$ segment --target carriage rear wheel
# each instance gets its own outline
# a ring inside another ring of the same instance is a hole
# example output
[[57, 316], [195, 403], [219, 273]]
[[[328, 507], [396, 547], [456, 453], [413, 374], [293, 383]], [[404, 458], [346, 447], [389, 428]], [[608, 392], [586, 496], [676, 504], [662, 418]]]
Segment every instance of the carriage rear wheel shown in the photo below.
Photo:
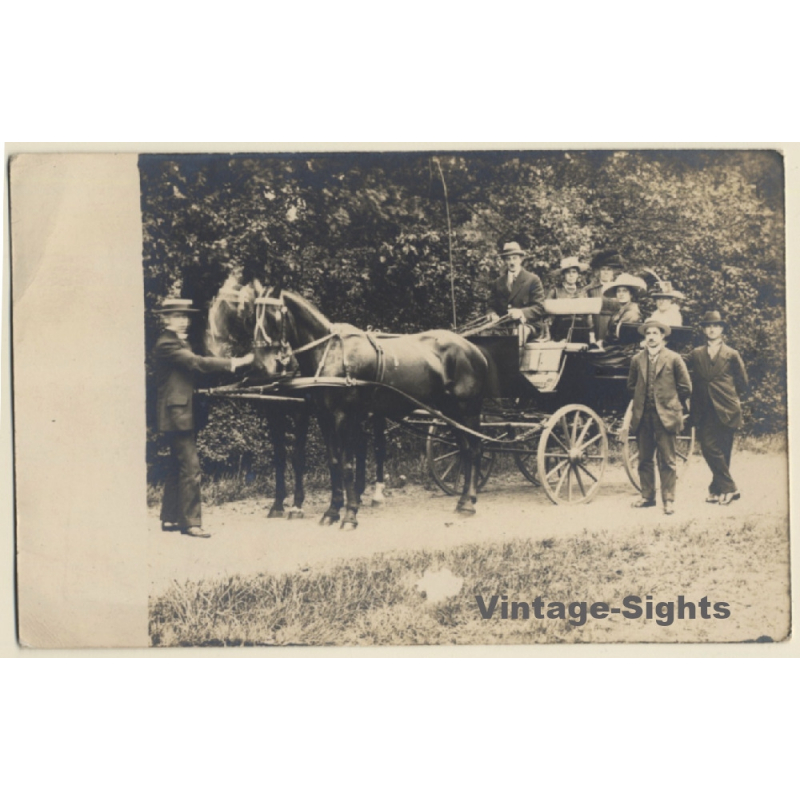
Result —
[[608, 441], [605, 424], [600, 416], [586, 406], [578, 405], [569, 405], [559, 409], [549, 419], [540, 437], [537, 455], [538, 478], [551, 501], [557, 504], [578, 504], [590, 501], [598, 491], [608, 458]]
[[[628, 405], [623, 421], [621, 431], [619, 435], [623, 445], [623, 465], [631, 483], [637, 491], [641, 490], [638, 472], [638, 445], [636, 436], [630, 434], [630, 425], [633, 409], [633, 401]], [[685, 426], [683, 431], [678, 435], [676, 443], [676, 468], [678, 479], [684, 473], [695, 450], [695, 428]], [[660, 487], [660, 478], [656, 469], [656, 485]]]
[[[426, 453], [428, 466], [431, 476], [439, 488], [449, 495], [460, 495], [463, 488], [463, 468], [461, 454], [456, 432], [452, 427], [434, 424], [429, 426], [426, 444]], [[484, 487], [493, 469], [496, 453], [482, 446], [477, 485], [478, 491]]]

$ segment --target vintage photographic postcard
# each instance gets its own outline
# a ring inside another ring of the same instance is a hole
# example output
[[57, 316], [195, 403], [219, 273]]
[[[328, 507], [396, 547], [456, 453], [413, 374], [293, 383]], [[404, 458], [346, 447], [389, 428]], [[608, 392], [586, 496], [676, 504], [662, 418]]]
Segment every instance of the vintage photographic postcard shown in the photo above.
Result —
[[753, 643], [751, 652], [791, 636], [787, 342], [787, 176], [799, 153], [779, 147], [582, 146], [394, 148], [222, 152], [17, 153], [9, 160], [17, 624], [20, 645], [35, 648]]

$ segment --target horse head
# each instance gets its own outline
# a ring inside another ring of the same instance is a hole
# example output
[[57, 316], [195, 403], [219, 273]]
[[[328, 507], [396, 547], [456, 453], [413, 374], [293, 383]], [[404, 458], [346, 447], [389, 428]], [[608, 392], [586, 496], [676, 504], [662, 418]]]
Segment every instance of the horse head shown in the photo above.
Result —
[[278, 378], [297, 372], [298, 365], [293, 353], [293, 347], [296, 343], [296, 335], [292, 317], [285, 303], [283, 292], [278, 289], [267, 289], [260, 291], [254, 302], [255, 315], [253, 341], [256, 368], [271, 378]]
[[256, 290], [251, 286], [241, 286], [232, 275], [225, 283], [209, 307], [208, 320], [204, 338], [207, 352], [215, 356], [228, 358], [245, 355], [252, 350], [252, 334], [255, 317], [255, 308]]

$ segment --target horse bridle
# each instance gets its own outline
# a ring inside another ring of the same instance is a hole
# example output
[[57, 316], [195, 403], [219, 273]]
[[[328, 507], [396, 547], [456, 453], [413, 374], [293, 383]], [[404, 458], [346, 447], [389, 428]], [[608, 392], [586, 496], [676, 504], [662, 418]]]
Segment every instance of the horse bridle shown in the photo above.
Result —
[[[287, 366], [292, 360], [292, 349], [286, 338], [286, 320], [287, 308], [281, 298], [263, 296], [255, 299], [256, 317], [254, 335], [254, 349], [263, 349], [275, 346], [279, 352], [277, 359], [283, 366]], [[275, 344], [267, 332], [265, 323], [267, 315], [269, 309], [274, 309], [279, 333], [279, 340]]]

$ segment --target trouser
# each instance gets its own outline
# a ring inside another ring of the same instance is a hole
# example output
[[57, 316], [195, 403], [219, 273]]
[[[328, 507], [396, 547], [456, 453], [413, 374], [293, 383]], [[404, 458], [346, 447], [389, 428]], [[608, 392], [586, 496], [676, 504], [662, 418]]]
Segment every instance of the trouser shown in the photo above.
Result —
[[161, 514], [161, 521], [175, 523], [183, 527], [201, 527], [201, 501], [200, 488], [201, 472], [194, 431], [175, 431], [167, 434], [171, 452], [168, 475], [165, 483]]
[[697, 437], [700, 443], [702, 454], [712, 473], [712, 480], [709, 486], [709, 493], [716, 495], [737, 492], [737, 487], [730, 474], [730, 466], [734, 434], [734, 430], [721, 422], [713, 409], [707, 409], [699, 423], [696, 430]]
[[644, 412], [637, 431], [638, 457], [638, 468], [642, 497], [647, 500], [655, 500], [656, 494], [654, 458], [657, 454], [658, 467], [661, 484], [662, 501], [674, 501], [677, 474], [676, 469], [676, 443], [677, 435], [666, 430], [655, 408], [646, 408]]

